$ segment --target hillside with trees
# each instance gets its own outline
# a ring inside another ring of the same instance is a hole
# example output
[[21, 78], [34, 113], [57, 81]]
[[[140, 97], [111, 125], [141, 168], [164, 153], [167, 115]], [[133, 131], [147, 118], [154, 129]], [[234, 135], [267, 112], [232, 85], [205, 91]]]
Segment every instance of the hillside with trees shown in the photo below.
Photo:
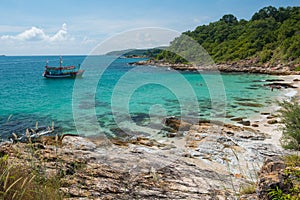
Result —
[[161, 49], [166, 49], [166, 47], [158, 47], [160, 48], [146, 49], [130, 49], [122, 50], [112, 51], [105, 54], [105, 55], [110, 56], [118, 56], [123, 55], [121, 56], [129, 58], [140, 57], [149, 58], [149, 57], [153, 58], [154, 57], [159, 53], [161, 52]]
[[[239, 20], [234, 15], [230, 14], [225, 15], [218, 21], [205, 25], [198, 26], [195, 30], [185, 32], [180, 36], [171, 42], [169, 49], [180, 48], [184, 37], [188, 36], [199, 43], [209, 54], [216, 63], [221, 63], [238, 61], [248, 59], [256, 60], [255, 62], [262, 64], [265, 63], [300, 63], [300, 7], [295, 7], [277, 8], [270, 6], [262, 9], [255, 13], [250, 20], [241, 19]], [[185, 63], [187, 61], [177, 54], [165, 50], [154, 57], [157, 60], [173, 63]], [[184, 49], [183, 55], [188, 55], [190, 50]]]

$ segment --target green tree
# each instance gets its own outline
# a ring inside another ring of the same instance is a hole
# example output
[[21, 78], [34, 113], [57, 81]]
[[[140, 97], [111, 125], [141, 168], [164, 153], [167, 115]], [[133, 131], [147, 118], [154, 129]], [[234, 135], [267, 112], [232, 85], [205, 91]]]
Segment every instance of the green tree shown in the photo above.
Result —
[[269, 62], [280, 60], [283, 62], [289, 62], [300, 63], [300, 47], [299, 43], [300, 27], [300, 7], [277, 8], [270, 6], [268, 6], [255, 13], [249, 21], [243, 19], [239, 21], [237, 19], [233, 14], [226, 14], [218, 21], [196, 27], [196, 29], [192, 31], [187, 31], [170, 43], [170, 49], [178, 51], [174, 55], [163, 53], [158, 54], [156, 58], [168, 61], [176, 62], [180, 62], [180, 59], [175, 55], [177, 54], [187, 56], [191, 51], [191, 50], [180, 45], [182, 41], [183, 35], [188, 36], [200, 44], [211, 56], [215, 62], [233, 61], [250, 58], [259, 58], [261, 62]]
[[225, 21], [223, 22], [231, 24], [235, 24], [239, 21], [237, 19], [234, 15], [230, 14], [226, 14], [228, 15], [224, 15], [221, 19], [221, 21]]
[[276, 8], [272, 6], [267, 6], [269, 7], [265, 7], [261, 9], [252, 16], [251, 20], [261, 20], [272, 17], [275, 19], [277, 19], [279, 15], [278, 10]]

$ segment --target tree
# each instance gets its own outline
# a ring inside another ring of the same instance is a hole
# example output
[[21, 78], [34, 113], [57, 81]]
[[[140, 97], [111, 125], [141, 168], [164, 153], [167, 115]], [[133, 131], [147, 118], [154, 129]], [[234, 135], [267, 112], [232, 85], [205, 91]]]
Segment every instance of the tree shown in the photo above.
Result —
[[[230, 14], [224, 15], [219, 21], [208, 23], [210, 24], [198, 26], [195, 30], [184, 32], [182, 35], [188, 36], [192, 38], [196, 41], [209, 53], [216, 63], [227, 61], [237, 61], [243, 59], [259, 58], [261, 63], [277, 61], [299, 63], [300, 61], [300, 46], [299, 42], [300, 32], [300, 7], [275, 8], [275, 7], [270, 6], [261, 9], [253, 15], [251, 20], [247, 21], [242, 18], [239, 22], [234, 15]], [[170, 47], [173, 51], [175, 50], [185, 58], [191, 55], [189, 45], [182, 46], [183, 36], [175, 39], [171, 42]], [[174, 55], [161, 53], [157, 58], [179, 62], [181, 60]]]
[[259, 20], [268, 18], [273, 17], [275, 19], [279, 18], [278, 17], [278, 11], [275, 7], [269, 6], [267, 7], [265, 7], [259, 10], [259, 12], [258, 12], [253, 15], [251, 20]]
[[226, 14], [228, 15], [225, 15], [222, 17], [220, 21], [223, 21], [228, 24], [235, 24], [239, 21], [237, 19], [234, 15], [230, 14]]

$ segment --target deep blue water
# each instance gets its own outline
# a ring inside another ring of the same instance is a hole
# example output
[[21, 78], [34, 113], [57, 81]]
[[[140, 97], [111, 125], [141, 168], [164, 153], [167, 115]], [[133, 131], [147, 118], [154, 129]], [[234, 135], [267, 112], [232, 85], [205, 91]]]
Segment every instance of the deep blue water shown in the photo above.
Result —
[[[275, 77], [265, 75], [243, 74], [231, 74], [183, 72], [172, 71], [165, 68], [159, 68], [151, 66], [142, 66], [136, 67], [126, 64], [138, 60], [103, 56], [63, 56], [63, 65], [76, 65], [81, 64], [81, 68], [86, 70], [82, 79], [63, 79], [57, 80], [47, 79], [41, 76], [47, 59], [50, 66], [59, 66], [59, 56], [5, 56], [0, 58], [0, 133], [2, 138], [6, 138], [13, 132], [20, 134], [28, 127], [34, 127], [38, 120], [39, 125], [51, 126], [52, 122], [57, 126], [61, 127], [64, 133], [70, 132], [75, 133], [79, 130], [80, 134], [91, 134], [96, 131], [112, 134], [120, 127], [137, 131], [149, 132], [148, 128], [157, 126], [164, 117], [172, 115], [193, 118], [208, 118], [222, 120], [229, 120], [235, 117], [250, 117], [258, 112], [262, 108], [253, 106], [264, 106], [270, 104], [274, 96], [279, 93], [261, 86], [265, 83], [258, 81]], [[246, 105], [251, 102], [252, 106]]]

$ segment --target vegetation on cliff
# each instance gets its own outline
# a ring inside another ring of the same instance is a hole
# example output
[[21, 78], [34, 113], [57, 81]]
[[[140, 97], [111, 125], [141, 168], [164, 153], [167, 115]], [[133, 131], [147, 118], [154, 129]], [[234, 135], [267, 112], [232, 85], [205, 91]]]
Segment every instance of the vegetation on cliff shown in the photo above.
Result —
[[[249, 21], [243, 19], [239, 20], [234, 15], [230, 14], [224, 15], [219, 21], [213, 22], [207, 25], [198, 26], [194, 31], [189, 31], [182, 33], [182, 35], [171, 42], [170, 49], [178, 49], [182, 48], [184, 39], [181, 38], [188, 36], [192, 38], [196, 41], [208, 52], [215, 62], [219, 63], [224, 62], [237, 61], [245, 59], [254, 59], [261, 63], [275, 63], [280, 61], [282, 63], [300, 63], [300, 7], [295, 7], [277, 8], [270, 6], [262, 9], [255, 13]], [[186, 60], [171, 51], [164, 50], [156, 56], [156, 60], [162, 60], [171, 63], [179, 63], [186, 62]], [[184, 50], [184, 55], [191, 53], [195, 50], [191, 48]]]
[[[266, 196], [264, 196], [268, 198], [266, 199], [279, 200], [299, 200], [300, 198], [300, 188], [299, 190], [300, 182], [300, 156], [298, 155], [289, 155], [282, 158], [283, 162], [284, 163], [274, 163], [270, 166], [272, 166], [275, 170], [274, 171], [268, 174], [268, 173], [263, 174], [264, 179], [265, 178], [269, 178], [268, 187], [264, 188], [268, 192]], [[262, 167], [266, 169], [266, 166]], [[261, 180], [262, 184], [263, 180]]]
[[282, 130], [283, 128], [283, 135], [281, 139], [282, 146], [285, 148], [299, 150], [300, 148], [300, 105], [298, 101], [294, 100], [290, 102], [286, 101], [280, 103], [281, 109], [279, 110], [281, 114], [281, 122], [283, 125]]

